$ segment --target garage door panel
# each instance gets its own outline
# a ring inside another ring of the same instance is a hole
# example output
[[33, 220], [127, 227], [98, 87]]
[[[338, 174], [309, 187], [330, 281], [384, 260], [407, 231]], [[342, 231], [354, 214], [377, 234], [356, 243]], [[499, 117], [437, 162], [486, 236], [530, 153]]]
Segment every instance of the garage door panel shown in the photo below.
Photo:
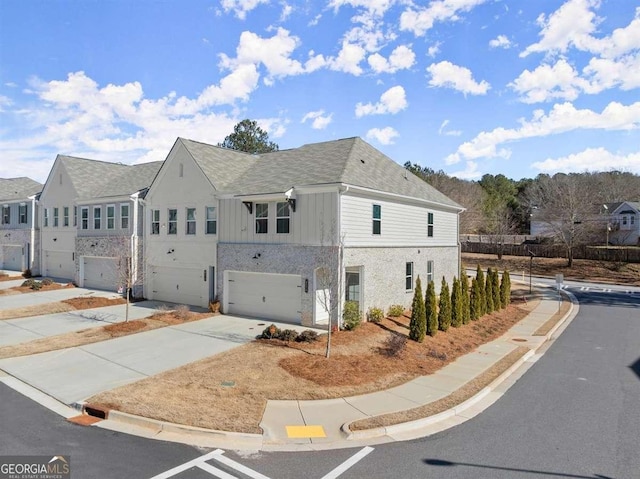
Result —
[[83, 257], [84, 265], [84, 287], [112, 291], [117, 291], [118, 275], [117, 258], [87, 257]]
[[23, 250], [22, 246], [18, 245], [2, 245], [3, 260], [1, 269], [16, 271], [23, 271]]
[[73, 252], [49, 251], [44, 251], [45, 267], [45, 275], [57, 278], [67, 279], [71, 281], [75, 280], [75, 262], [73, 256]]
[[153, 299], [180, 304], [203, 306], [204, 302], [203, 294], [204, 288], [204, 282], [203, 269], [199, 268], [172, 268], [155, 266], [157, 267], [151, 267], [151, 276], [150, 280]]
[[297, 275], [291, 275], [239, 272], [229, 272], [227, 278], [228, 312], [232, 314], [237, 314], [275, 320], [301, 322], [301, 277]]

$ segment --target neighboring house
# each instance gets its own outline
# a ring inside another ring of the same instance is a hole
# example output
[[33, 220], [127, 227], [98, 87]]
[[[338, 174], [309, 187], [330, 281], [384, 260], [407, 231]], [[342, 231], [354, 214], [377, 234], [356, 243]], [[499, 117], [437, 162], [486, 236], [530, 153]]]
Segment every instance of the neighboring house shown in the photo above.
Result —
[[392, 304], [410, 305], [416, 277], [434, 281], [438, 290], [443, 275], [449, 282], [459, 274], [458, 215], [463, 208], [359, 138], [352, 138], [302, 146], [298, 148], [258, 155], [251, 155], [182, 139], [177, 140], [147, 194], [145, 296], [149, 298], [205, 306], [216, 297], [221, 301], [224, 312], [312, 325], [327, 322], [327, 309], [338, 318], [344, 300], [357, 301], [363, 314], [372, 306], [386, 308]]
[[83, 286], [113, 290], [117, 288], [117, 270], [119, 257], [137, 257], [137, 238], [142, 237], [141, 227], [142, 209], [140, 197], [148, 187], [160, 166], [160, 162], [132, 166], [62, 155], [58, 155], [51, 170], [39, 200], [41, 215], [41, 275], [69, 280]]
[[607, 219], [607, 223], [609, 231], [609, 243], [616, 245], [640, 245], [640, 201], [625, 201], [625, 202], [609, 204], [607, 211], [611, 212]]
[[39, 246], [37, 197], [44, 185], [25, 177], [6, 179], [0, 177], [0, 270], [24, 271], [29, 268], [33, 274], [38, 274], [38, 258]]

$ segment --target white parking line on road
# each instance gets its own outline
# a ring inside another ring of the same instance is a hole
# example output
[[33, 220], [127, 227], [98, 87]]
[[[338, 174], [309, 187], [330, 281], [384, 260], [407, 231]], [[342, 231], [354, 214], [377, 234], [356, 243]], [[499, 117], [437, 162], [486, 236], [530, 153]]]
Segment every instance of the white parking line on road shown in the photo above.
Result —
[[195, 466], [211, 474], [220, 479], [238, 479], [237, 477], [227, 473], [205, 462], [201, 462]]
[[374, 450], [374, 448], [367, 446], [327, 474], [321, 478], [324, 479], [335, 479], [338, 477], [358, 462]]
[[169, 470], [152, 477], [151, 479], [167, 479], [199, 465], [219, 454], [223, 450], [217, 449], [216, 450], [180, 465], [173, 468]]
[[219, 452], [213, 459], [241, 473], [254, 479], [271, 479], [266, 476], [251, 469], [237, 462], [230, 459], [223, 455], [225, 451], [219, 450]]

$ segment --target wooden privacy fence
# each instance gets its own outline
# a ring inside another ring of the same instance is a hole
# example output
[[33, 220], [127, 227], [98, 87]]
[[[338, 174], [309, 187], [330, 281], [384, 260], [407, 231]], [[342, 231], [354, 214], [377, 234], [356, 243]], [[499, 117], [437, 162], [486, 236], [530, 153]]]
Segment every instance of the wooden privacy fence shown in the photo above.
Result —
[[[501, 245], [488, 243], [482, 243], [461, 241], [462, 252], [470, 253], [497, 254], [500, 246], [503, 255], [524, 256], [528, 256], [530, 250], [536, 257], [557, 258], [566, 258], [567, 252], [565, 246], [554, 244], [505, 244]], [[573, 248], [574, 259], [585, 259], [618, 262], [635, 263], [640, 263], [640, 247], [600, 247], [581, 245]]]

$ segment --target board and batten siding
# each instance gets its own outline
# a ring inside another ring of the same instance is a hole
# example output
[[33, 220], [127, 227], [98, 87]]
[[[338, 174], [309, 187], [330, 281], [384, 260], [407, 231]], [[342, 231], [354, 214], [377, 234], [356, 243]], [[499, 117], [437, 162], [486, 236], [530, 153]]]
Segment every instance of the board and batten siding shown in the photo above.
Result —
[[[276, 201], [265, 201], [257, 200], [253, 201], [253, 210], [250, 214], [248, 209], [239, 198], [223, 199], [219, 201], [220, 208], [218, 230], [218, 240], [223, 243], [253, 243], [276, 244], [315, 245], [327, 244], [331, 242], [330, 238], [332, 230], [335, 230], [338, 196], [337, 192], [326, 192], [322, 193], [300, 194], [296, 195], [296, 211], [290, 211], [290, 232], [286, 234], [276, 232]], [[268, 218], [268, 234], [256, 234], [255, 222], [256, 203], [268, 203], [269, 207]]]
[[[456, 246], [458, 241], [457, 223], [458, 219], [456, 213], [433, 208], [380, 199], [344, 194], [341, 198], [341, 228], [344, 235], [345, 246]], [[381, 235], [373, 234], [373, 204], [381, 205]], [[434, 219], [434, 228], [433, 237], [428, 237], [428, 213], [433, 213]]]

